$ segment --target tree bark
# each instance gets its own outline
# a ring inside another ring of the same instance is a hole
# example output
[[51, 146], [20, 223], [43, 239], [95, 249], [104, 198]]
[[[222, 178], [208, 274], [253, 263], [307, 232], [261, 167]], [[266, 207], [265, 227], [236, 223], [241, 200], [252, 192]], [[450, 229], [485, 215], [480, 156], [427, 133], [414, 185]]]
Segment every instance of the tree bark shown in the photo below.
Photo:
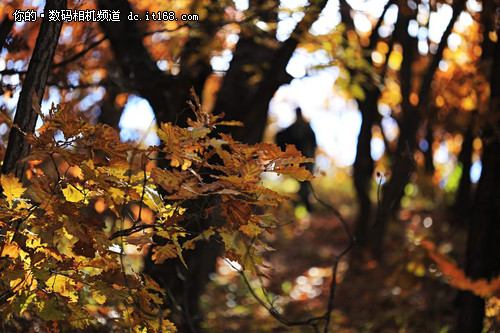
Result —
[[49, 72], [52, 62], [63, 22], [53, 22], [48, 20], [48, 10], [61, 10], [66, 8], [66, 0], [48, 0], [44, 9], [45, 17], [42, 22], [33, 53], [23, 85], [14, 119], [14, 125], [9, 134], [8, 144], [2, 167], [1, 174], [7, 174], [13, 172], [18, 178], [22, 178], [24, 170], [24, 166], [18, 162], [29, 154], [30, 147], [29, 143], [25, 140], [26, 135], [34, 132], [36, 121], [38, 116], [37, 109], [39, 110], [41, 105]]

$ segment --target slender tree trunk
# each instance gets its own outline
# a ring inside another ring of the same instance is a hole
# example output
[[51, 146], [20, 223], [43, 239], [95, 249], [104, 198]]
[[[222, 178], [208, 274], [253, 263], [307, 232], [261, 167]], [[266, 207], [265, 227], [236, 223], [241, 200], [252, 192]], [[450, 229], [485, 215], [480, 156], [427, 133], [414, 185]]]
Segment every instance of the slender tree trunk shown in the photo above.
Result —
[[[9, 15], [5, 14], [3, 21], [0, 24], [0, 51], [1, 53], [3, 47], [6, 43], [9, 34], [13, 26], [14, 22], [14, 21], [9, 18]], [[4, 91], [0, 85], [0, 97], [4, 92]]]
[[471, 212], [471, 183], [470, 172], [472, 165], [473, 142], [474, 138], [473, 129], [475, 121], [475, 116], [472, 115], [470, 123], [467, 129], [463, 135], [463, 140], [461, 150], [458, 158], [458, 162], [462, 168], [462, 172], [459, 183], [454, 204], [452, 208], [453, 224], [458, 227], [468, 226]]
[[434, 140], [432, 124], [432, 122], [429, 118], [427, 121], [426, 128], [426, 134], [425, 139], [427, 142], [427, 149], [423, 152], [425, 164], [425, 173], [432, 176], [433, 175], [435, 170], [433, 158], [433, 151], [432, 147]]
[[399, 8], [399, 15], [397, 24], [401, 27], [397, 32], [403, 34], [396, 36], [402, 45], [403, 49], [403, 60], [400, 71], [400, 81], [402, 100], [403, 117], [400, 123], [400, 134], [394, 163], [391, 169], [390, 179], [384, 186], [382, 190], [382, 199], [377, 209], [375, 222], [373, 230], [368, 241], [368, 246], [374, 258], [381, 259], [383, 243], [386, 231], [386, 225], [394, 207], [402, 196], [404, 187], [408, 181], [413, 169], [413, 159], [412, 154], [415, 144], [415, 136], [418, 128], [419, 120], [418, 110], [412, 105], [409, 100], [411, 89], [411, 82], [412, 74], [411, 65], [413, 61], [416, 50], [416, 41], [408, 35], [405, 29], [412, 17], [406, 13], [405, 8]]
[[5, 15], [3, 20], [1, 24], [0, 25], [0, 51], [1, 51], [7, 40], [7, 38], [13, 26], [14, 22], [14, 21], [9, 18], [9, 15]]
[[[361, 112], [362, 120], [357, 144], [356, 157], [353, 167], [353, 178], [359, 205], [358, 214], [356, 222], [356, 239], [361, 246], [365, 245], [371, 214], [371, 201], [369, 195], [370, 186], [374, 169], [374, 162], [371, 156], [371, 150], [372, 128], [378, 118], [378, 100], [381, 93], [377, 86], [379, 82], [373, 82], [369, 88], [364, 88], [365, 96], [365, 100], [358, 100], [358, 105]], [[385, 14], [388, 9], [395, 1], [389, 0], [386, 4], [382, 13], [373, 29], [365, 58], [366, 61], [371, 63], [371, 56], [370, 52], [375, 48], [379, 39], [378, 30], [382, 24]], [[340, 0], [340, 9], [342, 21], [346, 28], [353, 31], [355, 28], [354, 23], [350, 15], [350, 5], [344, 0]], [[387, 60], [386, 63], [378, 73], [383, 82], [387, 69]], [[350, 69], [351, 77], [355, 76], [355, 69]], [[351, 257], [356, 258], [360, 256], [356, 253]], [[391, 46], [394, 42], [394, 37], [390, 42]], [[386, 59], [390, 58], [388, 53]], [[349, 47], [346, 42], [345, 47]]]
[[[466, 255], [466, 274], [473, 279], [484, 278], [489, 279], [497, 276], [500, 272], [500, 146], [500, 136], [498, 131], [500, 125], [500, 44], [498, 40], [494, 46], [493, 65], [491, 72], [491, 90], [489, 115], [485, 118], [490, 119], [483, 129], [483, 138], [482, 171], [475, 197], [471, 223], [470, 223]], [[484, 309], [484, 300], [478, 296], [476, 296], [469, 292], [465, 292], [462, 297], [457, 329], [458, 332], [481, 332], [483, 327]]]
[[377, 103], [379, 95], [379, 90], [369, 90], [365, 92], [366, 97], [365, 101], [360, 102], [359, 105], [362, 115], [362, 122], [358, 139], [356, 157], [353, 168], [354, 172], [354, 184], [358, 198], [359, 204], [359, 210], [356, 222], [356, 239], [363, 245], [366, 239], [371, 212], [371, 201], [369, 195], [370, 185], [372, 180], [374, 168], [374, 162], [371, 156], [371, 150], [372, 128], [375, 122], [378, 113], [377, 108]]
[[12, 127], [10, 132], [5, 156], [2, 167], [2, 174], [14, 172], [18, 178], [22, 178], [24, 170], [24, 165], [18, 162], [24, 158], [29, 154], [30, 146], [26, 139], [26, 135], [33, 133], [43, 97], [48, 76], [54, 55], [63, 22], [53, 22], [48, 20], [48, 10], [61, 10], [66, 8], [66, 0], [48, 0], [44, 10], [45, 16], [42, 22], [33, 53], [23, 85], [20, 95], [14, 120], [15, 127]]
[[416, 107], [410, 103], [410, 96], [412, 84], [412, 60], [416, 52], [416, 40], [408, 35], [407, 28], [411, 17], [407, 14], [410, 8], [399, 8], [399, 15], [402, 20], [402, 25], [406, 29], [396, 29], [394, 31], [405, 35], [398, 38], [403, 46], [403, 61], [400, 72], [403, 116], [400, 125], [400, 134], [394, 163], [391, 169], [390, 179], [383, 189], [381, 202], [376, 215], [376, 225], [369, 241], [369, 246], [375, 257], [381, 259], [383, 252], [382, 248], [387, 226], [388, 220], [395, 208], [399, 207], [399, 202], [403, 195], [404, 188], [410, 179], [415, 167], [413, 156], [416, 146], [416, 135], [429, 100], [431, 89], [431, 83], [444, 51], [447, 45], [447, 40], [457, 19], [465, 6], [465, 0], [456, 0], [453, 4], [453, 12], [452, 17], [442, 37], [436, 53], [427, 70], [418, 93], [418, 103]]

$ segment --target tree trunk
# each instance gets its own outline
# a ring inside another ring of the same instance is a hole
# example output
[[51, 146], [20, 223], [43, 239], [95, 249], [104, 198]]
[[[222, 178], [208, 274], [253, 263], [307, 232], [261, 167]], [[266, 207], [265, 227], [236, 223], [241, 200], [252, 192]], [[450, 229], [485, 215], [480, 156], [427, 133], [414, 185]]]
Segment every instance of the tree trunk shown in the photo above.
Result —
[[453, 205], [451, 214], [453, 219], [452, 221], [455, 226], [460, 227], [468, 226], [471, 212], [471, 183], [470, 172], [472, 164], [473, 142], [474, 138], [473, 129], [475, 121], [475, 117], [473, 113], [471, 119], [469, 126], [463, 135], [463, 140], [461, 150], [458, 158], [458, 162], [462, 168], [462, 172], [456, 194], [455, 201]]
[[[482, 171], [474, 202], [472, 217], [472, 222], [470, 223], [466, 255], [466, 274], [473, 279], [485, 278], [490, 279], [497, 276], [500, 272], [500, 145], [500, 139], [498, 131], [500, 124], [500, 44], [497, 40], [494, 50], [493, 59], [493, 66], [491, 72], [491, 90], [489, 115], [484, 118], [490, 121], [484, 126], [482, 163]], [[457, 332], [482, 332], [484, 313], [484, 299], [469, 292], [464, 292], [461, 301], [460, 315], [458, 319]]]
[[377, 209], [375, 222], [373, 230], [368, 241], [368, 246], [373, 257], [377, 259], [381, 259], [383, 251], [383, 241], [385, 236], [387, 221], [392, 212], [393, 208], [397, 204], [403, 193], [404, 187], [408, 181], [413, 169], [413, 159], [412, 154], [415, 144], [415, 136], [418, 128], [419, 120], [418, 110], [410, 104], [411, 82], [412, 74], [411, 65], [413, 61], [416, 50], [416, 41], [408, 35], [405, 29], [412, 17], [406, 13], [405, 8], [399, 8], [397, 25], [401, 28], [394, 30], [403, 34], [395, 37], [402, 44], [403, 50], [403, 61], [401, 65], [400, 74], [403, 116], [400, 123], [400, 134], [394, 163], [392, 167], [389, 181], [383, 186], [382, 193], [382, 199]]
[[119, 124], [123, 108], [117, 108], [115, 102], [117, 97], [121, 92], [119, 87], [111, 83], [106, 87], [106, 91], [104, 96], [100, 104], [100, 113], [98, 118], [98, 122], [106, 124], [119, 131]]
[[370, 186], [372, 179], [374, 168], [374, 162], [371, 156], [372, 127], [376, 120], [378, 114], [377, 105], [378, 99], [380, 94], [379, 90], [372, 89], [365, 92], [366, 97], [365, 101], [360, 101], [359, 106], [362, 116], [362, 122], [358, 138], [356, 156], [353, 168], [354, 172], [354, 183], [359, 203], [359, 210], [356, 222], [356, 238], [361, 245], [365, 244], [371, 213], [371, 201], [369, 195]]
[[9, 18], [9, 15], [6, 14], [1, 24], [0, 25], [0, 51], [1, 51], [7, 40], [7, 38], [13, 26], [14, 22], [14, 21]]
[[417, 46], [415, 39], [410, 37], [406, 29], [411, 18], [407, 13], [409, 8], [399, 8], [399, 13], [404, 29], [395, 29], [395, 31], [404, 34], [398, 38], [403, 47], [403, 61], [400, 71], [403, 115], [400, 124], [400, 134], [394, 163], [392, 167], [389, 181], [383, 188], [382, 199], [377, 211], [374, 231], [369, 240], [369, 246], [376, 259], [381, 259], [383, 252], [383, 242], [389, 217], [398, 206], [405, 187], [409, 181], [415, 167], [413, 156], [416, 146], [416, 135], [427, 106], [430, 96], [432, 80], [442, 58], [443, 52], [447, 45], [447, 40], [457, 19], [465, 6], [465, 0], [456, 0], [453, 4], [453, 12], [452, 17], [442, 37], [435, 55], [431, 62], [423, 79], [418, 95], [418, 103], [416, 107], [410, 103], [410, 95], [412, 91], [412, 65]]
[[425, 139], [427, 143], [427, 148], [426, 150], [422, 152], [424, 156], [425, 166], [425, 172], [426, 174], [431, 176], [433, 175], [435, 170], [433, 158], [433, 151], [432, 147], [434, 142], [434, 138], [433, 134], [434, 134], [432, 126], [432, 122], [429, 118], [427, 121], [426, 128], [426, 134]]
[[45, 16], [42, 22], [33, 53], [23, 85], [20, 95], [14, 120], [15, 127], [12, 127], [10, 132], [5, 156], [2, 167], [2, 174], [7, 174], [13, 172], [18, 178], [22, 178], [24, 170], [24, 165], [18, 162], [28, 155], [30, 148], [30, 144], [25, 140], [26, 135], [33, 133], [42, 101], [49, 72], [52, 62], [63, 22], [53, 22], [48, 20], [48, 10], [61, 10], [66, 8], [66, 0], [48, 0], [44, 10]]

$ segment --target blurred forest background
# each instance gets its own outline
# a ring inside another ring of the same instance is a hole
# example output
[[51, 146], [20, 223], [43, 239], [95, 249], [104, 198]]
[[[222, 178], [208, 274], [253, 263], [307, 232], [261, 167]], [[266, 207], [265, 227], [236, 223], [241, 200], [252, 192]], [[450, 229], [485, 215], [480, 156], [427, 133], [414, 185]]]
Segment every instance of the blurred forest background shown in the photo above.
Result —
[[[121, 139], [141, 148], [160, 144], [156, 131], [162, 121], [186, 127], [193, 114], [186, 101], [192, 100], [191, 87], [199, 95], [204, 109], [244, 123], [243, 127], [220, 126], [235, 139], [248, 144], [273, 141], [277, 132], [293, 123], [295, 107], [301, 107], [319, 142], [308, 208], [298, 199], [299, 183], [291, 177], [262, 174], [262, 184], [291, 198], [272, 210], [280, 225], [272, 232], [259, 235], [274, 251], [265, 251], [261, 274], [240, 274], [238, 264], [203, 246], [187, 253], [188, 273], [180, 274], [175, 263], [153, 264], [140, 252], [127, 249], [127, 264], [155, 279], [170, 294], [172, 317], [180, 332], [495, 332], [500, 330], [500, 53], [500, 3], [496, 0], [265, 0], [211, 1], [100, 0], [76, 1], [46, 0], [49, 7], [77, 11], [120, 11], [120, 20], [65, 20], [60, 32], [49, 31], [58, 41], [39, 96], [26, 105], [41, 103], [41, 113], [47, 115], [53, 104], [65, 104], [92, 124], [102, 122], [119, 131]], [[3, 175], [14, 171], [19, 179], [24, 175], [6, 165], [11, 121], [21, 106], [21, 92], [28, 81], [30, 62], [42, 20], [44, 1], [3, 0], [0, 4], [0, 62], [1, 94], [0, 155]], [[127, 20], [129, 12], [142, 16], [146, 13], [174, 11], [178, 21]], [[112, 219], [103, 201], [91, 202], [93, 213], [101, 219]], [[30, 316], [2, 320], [11, 329], [30, 326]], [[15, 22], [13, 12], [34, 9], [37, 20]], [[39, 331], [57, 331], [65, 326], [37, 325]], [[105, 326], [81, 331], [107, 331]], [[181, 14], [192, 14], [187, 22], [180, 19]]]

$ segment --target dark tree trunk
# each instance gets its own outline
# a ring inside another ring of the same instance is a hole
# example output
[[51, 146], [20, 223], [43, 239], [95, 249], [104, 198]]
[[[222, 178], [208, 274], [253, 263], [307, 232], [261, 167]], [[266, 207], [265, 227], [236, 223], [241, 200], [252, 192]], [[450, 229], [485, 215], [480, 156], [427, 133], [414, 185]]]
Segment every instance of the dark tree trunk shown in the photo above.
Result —
[[380, 259], [382, 255], [383, 240], [384, 240], [387, 221], [394, 207], [401, 196], [405, 186], [413, 169], [413, 163], [412, 154], [415, 143], [415, 136], [418, 128], [419, 120], [419, 116], [415, 107], [411, 105], [409, 100], [411, 89], [411, 82], [412, 74], [411, 65], [413, 61], [416, 50], [416, 41], [407, 34], [406, 29], [412, 16], [407, 14], [408, 10], [404, 8], [399, 8], [397, 24], [399, 28], [394, 30], [402, 35], [394, 36], [402, 44], [403, 50], [403, 61], [401, 65], [400, 74], [403, 116], [400, 123], [400, 134], [394, 163], [391, 169], [390, 179], [384, 186], [382, 190], [382, 199], [377, 209], [375, 222], [373, 230], [368, 240], [368, 246], [374, 258]]
[[16, 127], [12, 127], [10, 132], [5, 156], [2, 167], [2, 174], [7, 174], [13, 172], [18, 178], [22, 178], [24, 170], [24, 166], [18, 162], [27, 156], [31, 147], [26, 140], [25, 136], [34, 132], [35, 127], [38, 115], [36, 108], [40, 109], [41, 102], [43, 98], [45, 87], [57, 44], [63, 22], [52, 22], [48, 20], [48, 10], [61, 10], [66, 8], [66, 0], [48, 0], [44, 9], [45, 17], [42, 22], [33, 53], [23, 85], [20, 95], [14, 120]]
[[403, 61], [400, 72], [403, 114], [400, 123], [400, 134], [394, 163], [392, 167], [389, 181], [383, 188], [382, 199], [377, 211], [374, 231], [369, 240], [369, 247], [374, 256], [380, 259], [383, 253], [383, 241], [385, 236], [388, 220], [394, 209], [398, 207], [405, 187], [409, 181], [415, 167], [413, 156], [416, 146], [416, 135], [429, 100], [431, 89], [431, 83], [435, 72], [442, 58], [443, 52], [447, 45], [447, 40], [458, 17], [465, 7], [465, 0], [456, 0], [453, 4], [453, 12], [452, 17], [442, 37], [435, 55], [431, 62], [423, 79], [418, 95], [418, 106], [413, 106], [410, 102], [410, 98], [412, 78], [412, 62], [417, 49], [416, 40], [408, 35], [407, 28], [411, 16], [406, 13], [411, 12], [408, 7], [399, 9], [399, 15], [402, 21], [403, 30], [395, 28], [395, 32], [403, 34], [397, 38], [403, 46]]
[[432, 146], [434, 142], [433, 130], [432, 126], [432, 122], [429, 118], [426, 125], [426, 132], [425, 139], [427, 143], [427, 149], [423, 152], [425, 164], [425, 173], [432, 176], [433, 175], [435, 170], [433, 158], [433, 151]]
[[[500, 114], [500, 44], [497, 40], [493, 55], [493, 67], [491, 73], [491, 86], [490, 107], [488, 119], [494, 119], [495, 123], [486, 123], [483, 129], [483, 138], [482, 171], [474, 202], [472, 217], [472, 222], [470, 223], [466, 255], [466, 274], [473, 279], [485, 278], [489, 279], [497, 276], [500, 272], [500, 146], [500, 138], [498, 133]], [[484, 309], [484, 300], [468, 291], [462, 294], [460, 312], [457, 329], [458, 332], [481, 332], [483, 327]]]
[[[259, 43], [252, 37], [241, 37], [236, 47], [230, 67], [224, 78], [224, 80], [219, 92], [215, 108], [216, 112], [224, 112], [228, 119], [242, 121], [246, 126], [231, 129], [231, 133], [235, 139], [249, 143], [256, 143], [262, 139], [267, 121], [267, 115], [269, 103], [277, 89], [283, 84], [291, 82], [292, 77], [286, 73], [285, 68], [297, 44], [296, 40], [278, 46], [274, 49]], [[261, 78], [256, 82], [251, 79], [259, 77]], [[252, 70], [244, 70], [249, 67]]]
[[374, 162], [371, 156], [371, 150], [372, 128], [377, 118], [378, 113], [377, 108], [377, 104], [380, 92], [374, 89], [365, 91], [366, 99], [358, 103], [362, 114], [362, 122], [358, 138], [356, 156], [353, 168], [354, 172], [354, 184], [358, 198], [359, 204], [359, 210], [356, 222], [356, 238], [360, 244], [364, 244], [366, 239], [370, 219], [371, 207], [371, 201], [369, 195], [370, 186], [374, 170]]
[[198, 27], [191, 28], [192, 36], [183, 47], [180, 59], [180, 69], [178, 75], [168, 75], [159, 69], [143, 44], [144, 33], [138, 27], [135, 21], [128, 21], [126, 15], [133, 9], [127, 0], [98, 0], [99, 8], [120, 10], [121, 18], [120, 22], [101, 22], [101, 26], [110, 42], [120, 74], [118, 82], [122, 91], [135, 92], [148, 101], [154, 111], [158, 125], [162, 122], [171, 122], [185, 127], [187, 118], [193, 116], [188, 112], [182, 112], [187, 109], [186, 101], [191, 99], [190, 90], [192, 86], [199, 95], [211, 70], [208, 46], [219, 27], [216, 17], [221, 17], [221, 8], [216, 1], [212, 1], [208, 8], [210, 12], [207, 19], [199, 23]]
[[13, 26], [14, 22], [14, 21], [9, 18], [9, 15], [5, 15], [3, 20], [1, 24], [0, 25], [0, 51], [1, 51], [7, 40], [7, 38]]
[[467, 225], [470, 219], [471, 209], [471, 183], [470, 172], [472, 164], [473, 142], [474, 138], [473, 129], [475, 121], [475, 116], [472, 115], [470, 124], [463, 135], [463, 140], [461, 150], [458, 158], [458, 162], [462, 168], [462, 172], [459, 183], [454, 204], [453, 205], [451, 214], [452, 214], [453, 224], [458, 227], [463, 227]]
[[244, 36], [251, 31], [243, 31], [240, 35], [240, 39], [237, 43], [229, 69], [226, 74], [222, 85], [219, 91], [215, 108], [216, 112], [224, 112], [229, 119], [242, 121], [246, 126], [238, 128], [234, 128], [230, 131], [235, 139], [248, 143], [255, 143], [261, 141], [267, 122], [267, 114], [270, 102], [276, 91], [281, 85], [289, 83], [292, 78], [286, 71], [286, 67], [299, 42], [299, 38], [306, 32], [318, 17], [326, 4], [327, 0], [322, 0], [310, 5], [306, 9], [304, 18], [299, 22], [289, 38], [281, 43], [273, 38], [267, 44], [260, 40], [263, 36]]
[[[362, 122], [357, 144], [356, 157], [353, 167], [353, 178], [359, 205], [358, 214], [356, 221], [356, 239], [361, 246], [365, 245], [371, 214], [371, 201], [369, 195], [370, 186], [372, 179], [374, 168], [374, 162], [371, 156], [371, 150], [372, 128], [378, 119], [378, 100], [380, 96], [380, 91], [377, 87], [380, 82], [373, 82], [369, 88], [364, 88], [365, 96], [365, 100], [358, 100], [358, 105], [362, 118]], [[367, 52], [365, 56], [365, 60], [371, 63], [371, 56], [370, 52], [375, 48], [379, 39], [378, 30], [382, 24], [386, 11], [395, 1], [389, 0], [386, 4], [383, 11], [370, 36], [370, 41]], [[348, 30], [355, 30], [354, 23], [350, 15], [350, 5], [344, 0], [340, 1], [340, 9], [342, 21]], [[387, 62], [378, 73], [381, 81], [383, 81], [387, 70]], [[351, 78], [355, 76], [355, 69], [350, 69]], [[352, 257], [357, 259], [358, 255], [356, 252]], [[346, 42], [344, 47], [349, 47]], [[390, 45], [394, 42], [393, 38]]]
[[98, 122], [106, 124], [119, 131], [119, 124], [123, 108], [117, 107], [115, 102], [117, 97], [121, 92], [120, 88], [113, 84], [109, 84], [106, 88], [105, 94], [100, 104], [100, 114], [98, 118]]

